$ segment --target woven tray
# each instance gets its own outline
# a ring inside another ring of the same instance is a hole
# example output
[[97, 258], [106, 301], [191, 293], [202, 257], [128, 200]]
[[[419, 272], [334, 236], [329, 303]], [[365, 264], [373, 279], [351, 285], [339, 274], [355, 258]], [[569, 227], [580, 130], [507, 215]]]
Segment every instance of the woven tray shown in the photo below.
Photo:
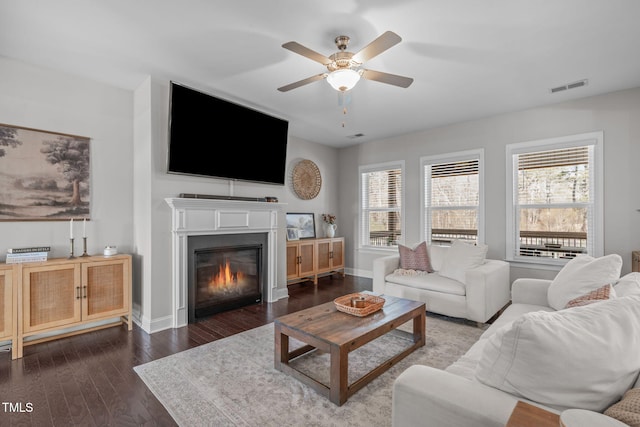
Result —
[[[337, 310], [360, 317], [363, 317], [373, 313], [381, 309], [385, 302], [384, 298], [372, 295], [361, 293], [353, 293], [335, 299], [334, 302]], [[365, 307], [361, 308], [353, 307], [351, 305], [351, 300], [355, 297], [364, 297], [365, 301]]]

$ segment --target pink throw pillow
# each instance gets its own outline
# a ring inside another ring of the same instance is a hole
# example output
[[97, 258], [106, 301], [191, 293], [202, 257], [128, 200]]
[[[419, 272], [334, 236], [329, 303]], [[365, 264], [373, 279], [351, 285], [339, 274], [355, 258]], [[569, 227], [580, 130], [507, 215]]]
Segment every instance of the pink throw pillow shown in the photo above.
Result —
[[426, 242], [421, 242], [414, 249], [398, 244], [400, 259], [400, 268], [405, 269], [424, 271], [429, 273], [433, 272], [432, 266], [431, 266]]
[[610, 299], [613, 290], [611, 285], [607, 284], [586, 294], [571, 300], [566, 304], [565, 308], [577, 307], [586, 305], [600, 301]]

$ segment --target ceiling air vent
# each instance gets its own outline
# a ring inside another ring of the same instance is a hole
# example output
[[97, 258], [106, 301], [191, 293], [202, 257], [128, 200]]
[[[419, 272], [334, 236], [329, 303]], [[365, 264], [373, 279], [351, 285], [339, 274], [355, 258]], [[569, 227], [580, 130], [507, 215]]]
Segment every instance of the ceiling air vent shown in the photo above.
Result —
[[364, 135], [363, 133], [359, 133], [355, 134], [347, 136], [347, 138], [351, 139], [355, 139], [361, 137], [365, 136]]
[[550, 89], [550, 92], [553, 93], [559, 92], [580, 87], [585, 86], [587, 85], [588, 81], [587, 79], [582, 80], [553, 88]]

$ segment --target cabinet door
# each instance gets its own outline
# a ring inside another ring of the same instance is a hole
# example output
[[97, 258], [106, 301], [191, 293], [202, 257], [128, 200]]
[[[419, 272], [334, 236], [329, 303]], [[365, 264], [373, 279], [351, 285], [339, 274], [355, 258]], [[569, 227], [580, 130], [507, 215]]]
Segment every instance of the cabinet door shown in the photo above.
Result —
[[14, 311], [13, 304], [14, 300], [13, 287], [13, 268], [0, 269], [0, 340], [15, 339], [14, 332], [15, 323], [13, 319], [14, 315]]
[[344, 239], [337, 239], [332, 241], [331, 248], [331, 267], [334, 269], [344, 268]]
[[322, 239], [316, 241], [317, 251], [317, 270], [319, 273], [324, 272], [331, 270], [331, 239]]
[[299, 276], [298, 271], [298, 256], [299, 258], [298, 251], [298, 243], [287, 243], [286, 254], [287, 279], [294, 279]]
[[310, 242], [299, 242], [299, 254], [300, 258], [299, 269], [299, 276], [302, 277], [310, 275], [314, 275], [316, 270], [314, 258], [315, 246], [314, 242], [312, 241]]
[[129, 262], [125, 259], [82, 263], [82, 320], [94, 320], [128, 314], [130, 303], [130, 281]]
[[79, 264], [63, 264], [57, 265], [24, 266], [22, 275], [23, 303], [23, 333], [44, 330], [57, 327], [70, 325], [81, 320], [80, 304], [81, 292], [80, 283], [81, 277]]

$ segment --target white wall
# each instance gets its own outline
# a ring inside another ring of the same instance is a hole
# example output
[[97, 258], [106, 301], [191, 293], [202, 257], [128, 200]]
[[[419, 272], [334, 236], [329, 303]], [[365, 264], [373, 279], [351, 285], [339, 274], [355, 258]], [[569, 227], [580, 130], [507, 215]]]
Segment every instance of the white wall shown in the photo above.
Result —
[[[604, 130], [604, 233], [605, 253], [618, 253], [624, 258], [623, 274], [631, 270], [631, 251], [640, 249], [640, 194], [636, 187], [640, 179], [640, 88], [577, 100], [443, 127], [422, 132], [341, 149], [339, 155], [340, 169], [339, 216], [350, 221], [341, 225], [346, 234], [346, 264], [361, 275], [371, 277], [372, 259], [390, 253], [386, 250], [366, 251], [357, 249], [358, 201], [358, 166], [400, 159], [406, 162], [405, 192], [406, 226], [405, 244], [413, 244], [423, 240], [420, 234], [420, 175], [419, 160], [421, 156], [447, 153], [484, 147], [486, 199], [485, 224], [489, 258], [503, 259], [505, 255], [506, 226], [505, 151], [506, 144], [600, 130]], [[511, 267], [512, 280], [518, 277], [552, 278], [558, 270], [537, 270]]]
[[[0, 123], [89, 137], [91, 157], [91, 220], [87, 222], [88, 250], [89, 254], [101, 254], [105, 245], [116, 245], [121, 253], [133, 252], [132, 181], [133, 134], [132, 119], [132, 93], [66, 74], [31, 66], [20, 62], [0, 57]], [[43, 245], [52, 246], [51, 257], [67, 257], [69, 253], [69, 221], [39, 221], [35, 222], [0, 222], [0, 254], [6, 253], [6, 248], [13, 247]], [[76, 241], [76, 256], [81, 254], [82, 246]], [[0, 157], [0, 174], [4, 159]], [[76, 237], [82, 229], [76, 228]]]

